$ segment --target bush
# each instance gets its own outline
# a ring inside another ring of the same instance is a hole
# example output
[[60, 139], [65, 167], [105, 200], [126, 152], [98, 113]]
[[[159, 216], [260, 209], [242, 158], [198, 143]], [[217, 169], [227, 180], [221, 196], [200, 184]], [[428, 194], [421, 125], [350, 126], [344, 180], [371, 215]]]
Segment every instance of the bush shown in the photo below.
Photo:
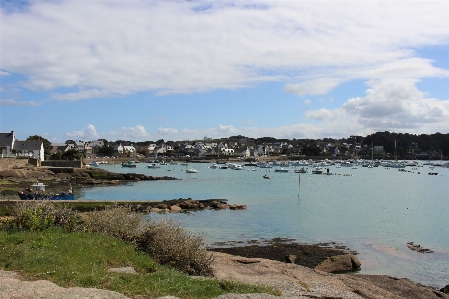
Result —
[[168, 264], [179, 270], [191, 275], [199, 275], [210, 276], [212, 273], [210, 266], [212, 259], [212, 255], [206, 251], [203, 237], [195, 234], [181, 227], [176, 223], [172, 221], [168, 221], [164, 220], [160, 221], [149, 220], [147, 224], [142, 228], [137, 241], [138, 249], [143, 251], [151, 255], [155, 261], [161, 264]]
[[13, 214], [14, 219], [8, 221], [5, 227], [10, 229], [40, 231], [55, 226], [62, 226], [72, 231], [79, 230], [104, 234], [133, 244], [139, 250], [148, 254], [159, 264], [169, 265], [176, 269], [191, 275], [202, 275], [207, 276], [212, 274], [210, 266], [213, 256], [207, 252], [203, 237], [181, 227], [173, 221], [163, 221], [146, 220], [142, 214], [132, 212], [129, 206], [120, 206], [108, 207], [104, 210], [87, 213], [82, 216], [83, 222], [78, 224], [79, 214], [66, 207], [60, 207], [49, 201], [26, 201], [15, 206]]
[[54, 204], [48, 201], [40, 201], [34, 200], [32, 201], [26, 201], [18, 203], [13, 209], [12, 213], [13, 219], [8, 221], [5, 225], [7, 229], [38, 231], [44, 230], [56, 225], [63, 227], [73, 232], [76, 228], [78, 218], [75, 212], [70, 209], [65, 207], [61, 208], [57, 208]]
[[101, 233], [107, 235], [132, 243], [136, 240], [138, 231], [143, 224], [143, 219], [142, 215], [131, 211], [131, 208], [126, 206], [114, 206], [108, 207], [104, 210], [91, 212], [85, 218], [83, 227], [85, 231]]

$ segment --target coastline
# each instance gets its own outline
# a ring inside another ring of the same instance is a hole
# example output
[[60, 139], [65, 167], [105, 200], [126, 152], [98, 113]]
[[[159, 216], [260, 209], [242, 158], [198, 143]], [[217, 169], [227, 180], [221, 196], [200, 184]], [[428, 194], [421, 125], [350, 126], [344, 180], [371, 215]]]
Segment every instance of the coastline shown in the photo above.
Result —
[[[60, 183], [58, 182], [64, 183], [64, 177], [67, 177], [68, 174], [64, 174], [64, 176], [61, 174], [56, 175], [56, 174], [52, 177], [51, 177], [54, 181]], [[107, 179], [103, 179], [105, 178], [101, 179], [95, 179], [94, 181], [90, 181], [100, 184], [104, 184], [107, 185]], [[21, 181], [26, 182], [33, 181], [34, 179], [32, 176], [28, 177], [28, 176], [25, 178], [20, 177], [20, 178]], [[89, 185], [85, 184], [87, 185], [78, 185], [84, 187], [89, 187]], [[99, 172], [94, 170], [95, 174]], [[16, 178], [17, 181], [19, 178]], [[252, 258], [250, 257], [245, 257], [248, 258]], [[381, 274], [379, 277], [382, 276]]]

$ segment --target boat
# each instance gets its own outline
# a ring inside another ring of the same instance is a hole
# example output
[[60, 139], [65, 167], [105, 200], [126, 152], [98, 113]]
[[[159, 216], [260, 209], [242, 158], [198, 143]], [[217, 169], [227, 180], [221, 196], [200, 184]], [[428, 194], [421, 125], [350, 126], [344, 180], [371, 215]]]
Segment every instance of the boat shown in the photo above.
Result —
[[271, 178], [267, 175], [264, 175], [263, 178], [265, 179], [269, 179]]
[[71, 185], [70, 188], [67, 192], [63, 192], [56, 194], [46, 194], [45, 191], [45, 187], [47, 186], [42, 183], [37, 181], [37, 182], [32, 185], [32, 188], [26, 188], [24, 193], [24, 191], [22, 191], [18, 192], [18, 195], [21, 200], [74, 200], [74, 194], [72, 193], [72, 189]]
[[258, 167], [263, 168], [272, 168], [272, 165], [270, 163], [266, 162], [261, 162], [257, 164]]
[[128, 161], [126, 162], [122, 162], [121, 165], [123, 167], [134, 168], [138, 167], [137, 166], [134, 161]]
[[312, 174], [322, 174], [323, 172], [323, 168], [319, 167], [314, 167], [316, 168], [312, 170]]
[[238, 164], [235, 164], [232, 169], [237, 170], [243, 170], [243, 169], [242, 165]]
[[147, 168], [160, 168], [160, 165], [155, 164], [157, 163], [153, 163], [148, 165], [147, 164]]
[[284, 173], [289, 172], [289, 169], [286, 169], [281, 167], [281, 168], [276, 169], [273, 171], [278, 172], [283, 172]]
[[186, 173], [198, 173], [198, 170], [192, 167], [193, 168], [188, 168], [186, 169]]
[[295, 169], [294, 172], [297, 173], [307, 173], [307, 169], [303, 167], [299, 169]]
[[218, 168], [218, 164], [215, 164], [215, 163], [209, 167], [212, 169], [217, 169]]
[[250, 166], [257, 167], [257, 163], [253, 162], [248, 162], [250, 163], [245, 163], [244, 166]]
[[183, 162], [179, 164], [182, 166], [188, 166], [188, 163], [187, 162]]
[[100, 163], [95, 161], [93, 161], [87, 165], [91, 166], [89, 167], [99, 167], [100, 165]]

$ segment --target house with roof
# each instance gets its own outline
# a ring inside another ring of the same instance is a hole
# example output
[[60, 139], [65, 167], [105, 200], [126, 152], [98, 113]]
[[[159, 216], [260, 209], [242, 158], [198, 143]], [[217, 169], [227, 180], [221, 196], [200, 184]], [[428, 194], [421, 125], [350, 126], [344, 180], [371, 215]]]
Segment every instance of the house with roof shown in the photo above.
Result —
[[14, 143], [14, 147], [13, 150], [17, 156], [22, 156], [36, 159], [42, 161], [44, 161], [44, 152], [43, 141], [41, 140], [32, 140], [20, 141], [16, 140]]
[[237, 155], [241, 157], [246, 158], [250, 156], [251, 152], [249, 148], [245, 146], [246, 147], [242, 147], [235, 150], [235, 155]]
[[11, 133], [0, 133], [0, 150], [2, 159], [4, 157], [14, 156], [13, 155], [12, 150], [13, 150], [14, 142], [15, 142], [14, 131], [9, 132]]
[[42, 140], [30, 140], [22, 141], [16, 140], [14, 134], [14, 130], [9, 133], [0, 133], [0, 143], [1, 157], [15, 157], [20, 156], [33, 158], [44, 162], [44, 149]]

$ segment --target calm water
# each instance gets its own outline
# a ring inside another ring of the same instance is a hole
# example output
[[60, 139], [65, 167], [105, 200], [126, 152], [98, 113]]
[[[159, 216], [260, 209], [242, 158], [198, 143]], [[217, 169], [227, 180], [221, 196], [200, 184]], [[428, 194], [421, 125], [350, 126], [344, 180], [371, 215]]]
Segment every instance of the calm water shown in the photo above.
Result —
[[[155, 217], [169, 217], [194, 230], [203, 234], [208, 242], [247, 240], [279, 237], [292, 238], [302, 243], [333, 242], [340, 243], [358, 252], [362, 265], [361, 273], [382, 274], [408, 278], [420, 283], [441, 287], [449, 283], [449, 168], [434, 168], [438, 175], [428, 175], [429, 167], [407, 168], [411, 172], [400, 172], [396, 169], [372, 168], [329, 167], [331, 173], [349, 175], [317, 175], [309, 173], [299, 175], [293, 172], [293, 167], [286, 173], [269, 172], [265, 169], [247, 167], [242, 171], [209, 168], [210, 164], [191, 164], [200, 171], [195, 174], [185, 173], [186, 166], [174, 165], [162, 166], [158, 169], [148, 169], [145, 163], [134, 169], [111, 165], [100, 166], [112, 172], [135, 172], [158, 176], [172, 176], [183, 180], [140, 182], [125, 186], [88, 188], [81, 190], [80, 199], [88, 200], [160, 200], [180, 198], [205, 199], [216, 198], [227, 199], [229, 204], [247, 204], [247, 211], [205, 211], [187, 214], [169, 214]], [[407, 248], [406, 242], [414, 242], [435, 252], [430, 254], [416, 253]], [[271, 179], [262, 179], [263, 174], [269, 174]]]

